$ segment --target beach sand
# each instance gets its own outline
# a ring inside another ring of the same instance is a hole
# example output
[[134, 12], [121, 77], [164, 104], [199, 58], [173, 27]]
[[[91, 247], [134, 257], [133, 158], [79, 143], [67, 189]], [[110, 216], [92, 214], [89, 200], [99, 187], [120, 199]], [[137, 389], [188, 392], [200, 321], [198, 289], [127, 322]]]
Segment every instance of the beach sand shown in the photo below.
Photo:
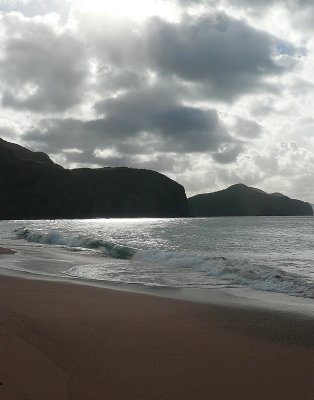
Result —
[[15, 254], [16, 252], [14, 250], [2, 247], [0, 247], [0, 255], [9, 254]]
[[76, 284], [4, 277], [0, 278], [0, 399], [7, 400], [27, 399], [34, 400], [104, 400], [153, 400], [157, 399], [186, 400], [198, 399], [267, 400], [314, 400], [314, 322], [298, 316], [194, 303]]

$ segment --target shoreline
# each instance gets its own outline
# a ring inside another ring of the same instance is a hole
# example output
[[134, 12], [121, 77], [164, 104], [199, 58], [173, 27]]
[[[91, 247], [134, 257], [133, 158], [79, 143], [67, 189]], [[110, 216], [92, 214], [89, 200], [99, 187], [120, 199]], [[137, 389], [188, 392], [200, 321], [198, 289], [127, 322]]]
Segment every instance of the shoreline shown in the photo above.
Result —
[[[14, 244], [14, 250], [7, 247], [0, 247], [0, 259], [11, 262], [16, 268], [0, 266], [0, 277], [4, 276], [29, 280], [48, 282], [64, 283], [131, 293], [135, 293], [187, 302], [214, 305], [238, 309], [246, 309], [252, 311], [278, 313], [290, 315], [301, 319], [305, 318], [314, 319], [314, 299], [267, 291], [262, 291], [246, 287], [194, 288], [182, 288], [159, 286], [155, 286], [107, 281], [76, 278], [66, 275], [46, 274], [38, 273], [23, 268], [23, 266], [32, 263], [40, 264], [45, 262], [46, 268], [52, 260], [55, 269], [56, 264], [65, 265], [73, 265], [98, 264], [100, 255], [76, 253], [69, 252], [63, 249], [45, 248], [40, 247], [39, 250]], [[106, 262], [106, 258], [101, 257], [101, 263]]]
[[[199, 399], [266, 400], [270, 398], [290, 400], [313, 400], [314, 382], [312, 369], [314, 361], [314, 316], [295, 312], [285, 305], [282, 310], [265, 307], [265, 298], [249, 300], [241, 289], [238, 294], [233, 291], [207, 290], [207, 298], [201, 290], [193, 291], [150, 289], [66, 279], [62, 280], [9, 270], [0, 272], [0, 339], [3, 345], [0, 349], [0, 397], [16, 400], [28, 396], [34, 400], [97, 400], [110, 399], [147, 400], [182, 400]], [[14, 257], [15, 250], [3, 249], [3, 258]]]
[[188, 302], [148, 295], [68, 283], [24, 279], [0, 276], [0, 338], [2, 345], [0, 349], [0, 397], [16, 400], [27, 396], [33, 400], [79, 400], [126, 399], [130, 400], [159, 399], [183, 400], [212, 398], [216, 400], [224, 399], [241, 400], [295, 399], [312, 400], [314, 388], [313, 372], [314, 352], [314, 321], [306, 319], [297, 320], [282, 314], [230, 308], [223, 306]]

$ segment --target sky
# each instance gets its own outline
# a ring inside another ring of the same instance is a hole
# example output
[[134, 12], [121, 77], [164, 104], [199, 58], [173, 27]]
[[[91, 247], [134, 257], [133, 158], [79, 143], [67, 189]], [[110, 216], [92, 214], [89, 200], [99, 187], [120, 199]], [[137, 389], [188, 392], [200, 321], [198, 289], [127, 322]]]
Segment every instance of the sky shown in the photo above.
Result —
[[0, 0], [0, 137], [37, 151], [45, 151], [54, 161], [67, 168], [115, 166], [125, 166], [157, 170], [184, 185], [188, 196], [219, 190], [239, 182], [271, 192], [278, 192], [314, 203], [314, 2], [309, 0], [93, 0]]

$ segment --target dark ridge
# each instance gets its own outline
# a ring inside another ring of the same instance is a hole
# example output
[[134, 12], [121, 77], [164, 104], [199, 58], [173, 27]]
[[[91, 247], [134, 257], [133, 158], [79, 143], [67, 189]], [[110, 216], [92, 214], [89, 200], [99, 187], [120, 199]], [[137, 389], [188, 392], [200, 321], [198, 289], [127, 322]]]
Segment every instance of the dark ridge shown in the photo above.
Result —
[[15, 162], [19, 160], [28, 160], [38, 162], [47, 163], [51, 165], [54, 164], [48, 155], [42, 152], [34, 152], [25, 148], [21, 146], [4, 140], [4, 139], [0, 138], [0, 162], [4, 162], [6, 163], [11, 162]]
[[54, 164], [46, 154], [33, 152], [15, 144], [0, 140], [0, 183], [1, 187], [0, 198], [0, 219], [43, 219], [72, 218], [121, 217], [181, 217], [188, 216], [188, 206], [184, 188], [180, 184], [161, 174], [154, 171], [126, 168], [77, 169], [69, 170]]
[[189, 206], [191, 215], [198, 217], [225, 216], [296, 216], [313, 215], [313, 210], [310, 204], [302, 201], [290, 198], [279, 193], [269, 194], [259, 189], [249, 187], [243, 184], [235, 184], [223, 190], [211, 193], [201, 194], [192, 197], [188, 199]]
[[272, 196], [281, 197], [285, 196], [281, 193], [277, 192], [273, 193], [271, 193]]

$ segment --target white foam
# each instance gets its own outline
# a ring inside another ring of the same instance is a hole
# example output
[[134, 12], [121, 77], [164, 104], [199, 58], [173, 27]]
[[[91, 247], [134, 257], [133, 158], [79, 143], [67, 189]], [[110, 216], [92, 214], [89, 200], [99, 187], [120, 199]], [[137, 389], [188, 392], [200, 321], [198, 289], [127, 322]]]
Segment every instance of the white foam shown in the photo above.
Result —
[[311, 279], [273, 267], [269, 267], [265, 265], [255, 265], [237, 260], [232, 261], [222, 257], [201, 257], [197, 254], [194, 255], [177, 252], [167, 252], [157, 249], [152, 250], [140, 250], [134, 255], [133, 259], [150, 262], [154, 262], [173, 267], [180, 268], [192, 268], [203, 272], [204, 276], [210, 276], [220, 279], [220, 282], [229, 285], [237, 285], [246, 286], [260, 290], [291, 294], [305, 297], [314, 298], [314, 283]]
[[314, 282], [311, 278], [273, 266], [266, 265], [266, 261], [260, 263], [228, 258], [224, 256], [213, 255], [212, 257], [206, 253], [162, 250], [158, 248], [148, 249], [136, 249], [130, 246], [123, 245], [97, 238], [67, 235], [57, 230], [46, 232], [39, 230], [31, 230], [23, 228], [15, 231], [18, 238], [34, 243], [38, 243], [56, 246], [65, 246], [72, 250], [91, 249], [114, 259], [123, 259], [128, 261], [121, 264], [116, 261], [111, 264], [106, 263], [95, 266], [78, 266], [68, 269], [63, 273], [83, 279], [91, 279], [125, 283], [135, 283], [152, 286], [187, 287], [203, 287], [222, 286], [227, 287], [244, 286], [260, 290], [284, 293], [310, 298], [314, 298]]
[[130, 258], [136, 251], [136, 249], [108, 241], [104, 241], [96, 238], [90, 238], [83, 236], [66, 236], [57, 230], [49, 231], [48, 233], [40, 231], [34, 231], [24, 228], [20, 228], [15, 231], [17, 238], [24, 239], [30, 242], [53, 245], [60, 245], [69, 247], [79, 251], [81, 249], [95, 249], [108, 255], [115, 258]]

